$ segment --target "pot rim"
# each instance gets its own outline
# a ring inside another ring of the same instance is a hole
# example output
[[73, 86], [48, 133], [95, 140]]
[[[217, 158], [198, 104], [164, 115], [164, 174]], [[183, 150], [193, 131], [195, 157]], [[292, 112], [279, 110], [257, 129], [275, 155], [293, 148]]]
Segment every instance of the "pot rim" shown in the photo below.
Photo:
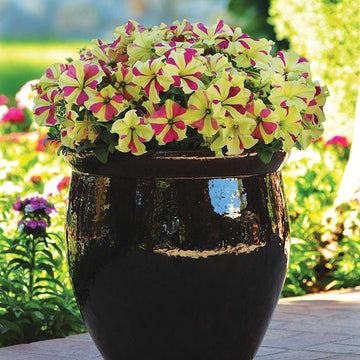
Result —
[[221, 157], [216, 157], [212, 151], [208, 149], [198, 149], [200, 150], [166, 151], [160, 151], [152, 150], [141, 156], [135, 156], [129, 153], [116, 152], [110, 155], [107, 163], [101, 163], [96, 157], [94, 151], [90, 151], [80, 155], [75, 152], [69, 152], [64, 156], [65, 160], [75, 172], [90, 175], [100, 175], [112, 177], [135, 178], [176, 178], [180, 179], [197, 178], [246, 177], [259, 175], [276, 172], [280, 171], [290, 154], [281, 150], [274, 153], [271, 160], [268, 164], [264, 164], [256, 152], [249, 152], [238, 155], [232, 155]]

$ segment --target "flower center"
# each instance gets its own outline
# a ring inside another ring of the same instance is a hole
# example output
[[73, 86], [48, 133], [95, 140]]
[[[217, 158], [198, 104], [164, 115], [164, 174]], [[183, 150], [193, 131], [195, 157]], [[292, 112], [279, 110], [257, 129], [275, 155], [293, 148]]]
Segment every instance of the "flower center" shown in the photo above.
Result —
[[126, 82], [122, 81], [119, 86], [122, 88], [124, 88], [126, 86]]
[[211, 110], [210, 109], [206, 109], [205, 112], [206, 116], [207, 115], [211, 114]]
[[173, 119], [170, 119], [169, 118], [168, 123], [171, 127], [174, 123], [174, 120]]
[[106, 97], [105, 99], [104, 97], [104, 103], [106, 104], [110, 103], [111, 99], [110, 97]]
[[238, 129], [239, 127], [239, 125], [233, 125], [233, 129]]

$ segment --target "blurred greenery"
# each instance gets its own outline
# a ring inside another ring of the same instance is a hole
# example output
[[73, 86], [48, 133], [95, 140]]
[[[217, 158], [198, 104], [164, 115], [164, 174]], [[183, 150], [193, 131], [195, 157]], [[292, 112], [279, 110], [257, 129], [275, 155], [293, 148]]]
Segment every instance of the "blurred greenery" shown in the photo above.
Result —
[[27, 81], [40, 78], [48, 66], [55, 62], [63, 62], [67, 57], [76, 56], [77, 50], [86, 45], [86, 43], [78, 41], [72, 42], [57, 42], [48, 40], [44, 42], [34, 39], [31, 41], [0, 41], [0, 94], [5, 94], [9, 99], [9, 106], [16, 106], [15, 95], [24, 84]]
[[285, 38], [289, 40], [293, 50], [310, 60], [313, 76], [328, 85], [330, 96], [325, 107], [328, 123], [325, 131], [351, 137], [353, 132], [353, 122], [360, 78], [360, 11], [359, 0], [311, 0], [300, 2], [296, 0], [272, 0], [270, 10], [270, 21], [275, 27], [278, 40]]

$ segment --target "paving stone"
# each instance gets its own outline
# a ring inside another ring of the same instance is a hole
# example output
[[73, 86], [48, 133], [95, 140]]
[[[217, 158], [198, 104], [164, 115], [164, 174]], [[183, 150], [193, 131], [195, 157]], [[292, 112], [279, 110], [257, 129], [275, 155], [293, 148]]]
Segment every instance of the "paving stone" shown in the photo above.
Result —
[[[303, 296], [305, 297], [281, 299], [264, 340], [254, 360], [341, 360], [360, 359], [360, 287], [348, 290]], [[0, 349], [0, 360], [103, 360], [88, 333], [71, 336], [63, 339], [57, 339], [27, 344], [22, 344]]]
[[[289, 350], [291, 351], [286, 351], [279, 353], [261, 356], [256, 356], [254, 360], [318, 360], [327, 359], [325, 358], [332, 355], [331, 353], [327, 354], [315, 352], [305, 351], [301, 351]], [[342, 358], [337, 359], [342, 360]]]
[[328, 343], [326, 344], [322, 344], [314, 346], [309, 347], [308, 350], [313, 351], [322, 351], [332, 353], [341, 354], [345, 354], [358, 355], [359, 360], [360, 358], [360, 346], [347, 345], [343, 344], [333, 343]]

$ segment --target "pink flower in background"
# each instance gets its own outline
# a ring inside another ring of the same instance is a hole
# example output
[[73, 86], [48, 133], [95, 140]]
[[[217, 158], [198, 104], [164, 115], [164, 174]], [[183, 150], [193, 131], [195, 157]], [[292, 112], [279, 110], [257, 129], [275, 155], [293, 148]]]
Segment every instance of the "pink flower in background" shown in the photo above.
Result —
[[15, 97], [19, 109], [23, 109], [26, 108], [32, 111], [33, 110], [34, 102], [34, 98], [37, 94], [37, 91], [32, 89], [32, 86], [35, 86], [39, 81], [37, 78], [36, 80], [32, 80], [25, 83], [18, 92]]
[[339, 145], [343, 147], [349, 147], [350, 143], [346, 136], [334, 136], [325, 143], [325, 148], [332, 145]]
[[8, 99], [5, 95], [0, 95], [0, 106], [4, 105], [4, 104], [8, 103], [9, 100]]
[[20, 123], [25, 121], [25, 117], [23, 111], [20, 109], [13, 107], [12, 107], [8, 109], [8, 110], [4, 115], [0, 116], [0, 121], [6, 122], [7, 121], [11, 121], [15, 123]]

